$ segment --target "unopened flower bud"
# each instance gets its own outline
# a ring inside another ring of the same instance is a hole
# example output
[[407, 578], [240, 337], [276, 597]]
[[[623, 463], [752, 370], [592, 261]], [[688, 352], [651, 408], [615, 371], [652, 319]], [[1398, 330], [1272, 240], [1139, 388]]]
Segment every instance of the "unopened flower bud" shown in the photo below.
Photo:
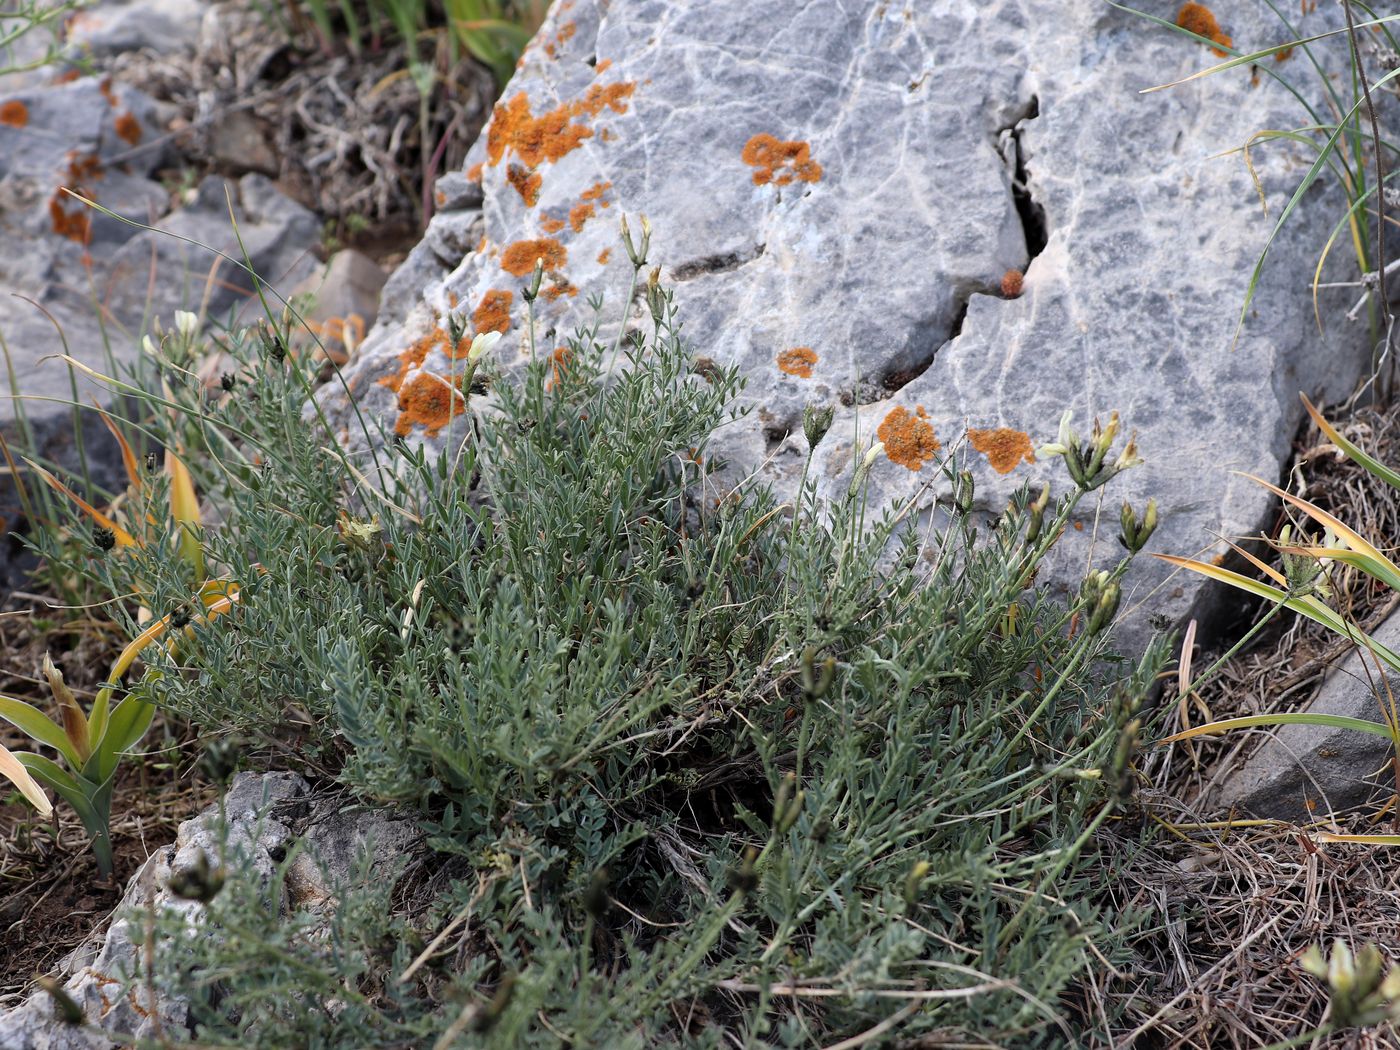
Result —
[[885, 451], [885, 443], [877, 441], [867, 451], [857, 467], [852, 480], [851, 491], [854, 492], [860, 489], [864, 483], [869, 472], [877, 458]]
[[905, 878], [903, 888], [903, 898], [906, 904], [912, 906], [917, 899], [923, 880], [931, 870], [931, 864], [926, 861], [918, 861], [911, 868]]
[[1119, 542], [1129, 552], [1135, 554], [1141, 551], [1156, 528], [1157, 522], [1157, 508], [1155, 499], [1149, 499], [1146, 510], [1141, 518], [1136, 515], [1128, 501], [1124, 500], [1120, 513], [1120, 529]]
[[958, 473], [954, 493], [954, 502], [961, 513], [968, 514], [972, 510], [975, 493], [975, 482], [971, 471], [963, 470]]
[[815, 448], [830, 429], [834, 418], [834, 408], [830, 406], [818, 407], [809, 403], [804, 409], [803, 418], [803, 431], [810, 448]]
[[1026, 533], [1026, 539], [1028, 543], [1033, 543], [1039, 538], [1043, 525], [1044, 516], [1049, 503], [1050, 493], [1050, 486], [1047, 482], [1042, 487], [1040, 494], [1029, 506], [1029, 518]]

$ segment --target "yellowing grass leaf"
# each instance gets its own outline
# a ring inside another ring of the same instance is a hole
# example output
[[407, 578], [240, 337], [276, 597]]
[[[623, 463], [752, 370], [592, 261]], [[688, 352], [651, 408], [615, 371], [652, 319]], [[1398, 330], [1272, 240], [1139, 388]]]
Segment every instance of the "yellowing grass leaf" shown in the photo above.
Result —
[[35, 808], [41, 816], [47, 818], [52, 814], [53, 808], [45, 793], [26, 768], [7, 748], [0, 744], [0, 775], [11, 782]]
[[1364, 538], [1334, 516], [1311, 503], [1291, 494], [1256, 476], [1241, 472], [1242, 477], [1249, 478], [1298, 508], [1318, 522], [1328, 527], [1353, 550], [1363, 554], [1383, 564], [1395, 577], [1400, 577], [1400, 569]]
[[98, 524], [112, 532], [119, 547], [137, 546], [136, 542], [132, 536], [118, 525], [108, 516], [90, 505], [50, 473], [30, 460], [25, 459], [25, 463], [47, 484], [56, 491], [68, 497]]
[[1261, 571], [1281, 585], [1287, 586], [1287, 580], [1284, 574], [1261, 560], [1240, 546], [1228, 541], [1230, 547]]
[[1318, 833], [1316, 837], [1318, 841], [1328, 843], [1345, 843], [1392, 846], [1400, 845], [1400, 835], [1373, 834], [1369, 835], [1364, 834], [1358, 835], [1346, 834]]
[[71, 690], [64, 680], [62, 673], [52, 661], [50, 656], [46, 651], [41, 667], [62, 716], [64, 732], [82, 761], [86, 761], [90, 753], [89, 729], [86, 717]]
[[1393, 739], [1392, 731], [1385, 724], [1345, 716], [1308, 713], [1304, 712], [1253, 715], [1221, 720], [1185, 730], [1162, 739], [1159, 743], [1163, 745], [1200, 736], [1221, 734], [1238, 729], [1297, 724], [1314, 725], [1358, 731]]
[[[212, 616], [227, 611], [231, 604], [239, 599], [240, 585], [238, 581], [219, 579], [206, 581], [200, 588], [200, 599], [206, 610]], [[224, 606], [216, 610], [215, 606]]]
[[166, 451], [166, 469], [170, 479], [170, 500], [171, 512], [179, 530], [179, 553], [194, 573], [196, 582], [202, 584], [205, 579], [205, 561], [199, 532], [202, 522], [198, 501], [190, 473], [181, 460], [171, 450]]
[[139, 491], [142, 487], [142, 478], [134, 452], [124, 436], [109, 415], [99, 406], [94, 401], [94, 407], [109, 431], [119, 444], [125, 469], [132, 487]]
[[1191, 559], [1161, 554], [1152, 554], [1156, 558], [1227, 584], [1254, 595], [1277, 603], [1326, 627], [1342, 637], [1350, 639], [1374, 653], [1395, 670], [1400, 670], [1400, 655], [1368, 636], [1358, 627], [1311, 595], [1289, 595], [1286, 591], [1227, 569]]
[[[160, 639], [170, 628], [172, 618], [168, 615], [151, 622], [124, 648], [110, 669], [108, 681], [115, 684], [128, 672], [145, 649]], [[204, 615], [205, 622], [211, 622], [220, 615], [230, 612], [239, 599], [239, 583], [231, 580], [211, 580], [201, 586], [200, 599], [205, 608]], [[90, 735], [94, 748], [107, 731], [113, 685], [109, 685], [98, 692], [89, 719]], [[184, 633], [192, 636], [192, 628], [187, 626]]]
[[1300, 395], [1307, 412], [1327, 439], [1334, 444], [1349, 458], [1372, 474], [1393, 487], [1400, 489], [1400, 474], [1382, 464], [1347, 439], [1326, 420], [1305, 395]]

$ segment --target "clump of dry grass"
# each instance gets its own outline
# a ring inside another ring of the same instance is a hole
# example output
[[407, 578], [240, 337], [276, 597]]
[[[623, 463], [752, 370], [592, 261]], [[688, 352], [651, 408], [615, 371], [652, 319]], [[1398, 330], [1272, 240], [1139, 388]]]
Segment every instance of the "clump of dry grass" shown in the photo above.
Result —
[[[1102, 985], [1103, 1010], [1122, 1008], [1126, 1024], [1114, 1045], [1255, 1048], [1301, 1038], [1328, 1022], [1329, 990], [1298, 965], [1307, 946], [1339, 939], [1355, 947], [1374, 942], [1392, 961], [1400, 957], [1400, 875], [1390, 850], [1314, 842], [1307, 828], [1271, 821], [1228, 821], [1200, 805], [1207, 792], [1267, 738], [1263, 733], [1176, 744], [1144, 755], [1143, 773], [1151, 786], [1140, 793], [1145, 821], [1158, 829], [1151, 849], [1139, 850], [1116, 876], [1122, 907], [1149, 915], [1136, 969]], [[1289, 615], [1275, 617], [1249, 645], [1196, 690], [1205, 708], [1187, 707], [1190, 722], [1303, 708], [1333, 664], [1352, 648], [1318, 623]], [[1382, 549], [1391, 549], [1400, 531], [1400, 494], [1345, 457], [1310, 423], [1301, 434], [1284, 487], [1343, 519]], [[1384, 462], [1400, 462], [1400, 406], [1354, 408], [1333, 416], [1338, 430]], [[1400, 596], [1362, 574], [1333, 573], [1339, 607], [1369, 632], [1400, 605]], [[1400, 1030], [1386, 1023], [1374, 1029], [1315, 1035], [1296, 1045], [1320, 1047], [1392, 1047], [1400, 1044]], [[1393, 801], [1330, 817], [1327, 830], [1360, 833], [1379, 831]], [[1174, 676], [1164, 691], [1164, 734], [1185, 728]], [[1273, 564], [1278, 558], [1268, 545], [1256, 544], [1253, 552]], [[1213, 663], [1219, 653], [1197, 652], [1198, 671]], [[1270, 610], [1258, 607], [1239, 631], [1258, 623]], [[1275, 537], [1289, 519], [1281, 510], [1270, 534]]]

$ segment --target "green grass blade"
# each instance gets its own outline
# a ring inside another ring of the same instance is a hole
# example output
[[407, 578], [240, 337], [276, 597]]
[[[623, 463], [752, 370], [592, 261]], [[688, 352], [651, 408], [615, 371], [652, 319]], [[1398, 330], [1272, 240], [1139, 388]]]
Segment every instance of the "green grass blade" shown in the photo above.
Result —
[[1330, 424], [1305, 395], [1300, 395], [1306, 409], [1313, 421], [1328, 440], [1339, 448], [1347, 457], [1390, 486], [1400, 490], [1400, 474], [1381, 463], [1345, 437]]
[[31, 704], [10, 697], [0, 696], [0, 718], [10, 723], [35, 741], [55, 748], [74, 769], [81, 768], [82, 763], [63, 729]]

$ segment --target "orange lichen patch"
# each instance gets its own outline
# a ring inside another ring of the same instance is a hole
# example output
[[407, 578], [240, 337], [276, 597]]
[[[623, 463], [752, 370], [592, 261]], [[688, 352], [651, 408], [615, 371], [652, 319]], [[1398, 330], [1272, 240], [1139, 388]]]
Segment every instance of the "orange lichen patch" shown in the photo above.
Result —
[[48, 203], [52, 230], [57, 235], [82, 244], [88, 243], [91, 231], [90, 217], [82, 207], [70, 211], [64, 207], [61, 192], [55, 194]]
[[1024, 274], [1018, 269], [1009, 269], [1003, 275], [1000, 282], [1000, 287], [1002, 294], [1005, 298], [1012, 299], [1019, 297], [1023, 291], [1024, 283]]
[[598, 61], [595, 67], [595, 75], [600, 75], [612, 66], [612, 59], [603, 59]]
[[109, 105], [114, 108], [119, 104], [118, 100], [111, 87], [111, 76], [102, 79], [99, 83], [98, 88], [100, 92]]
[[556, 57], [557, 49], [574, 37], [577, 31], [577, 25], [572, 21], [562, 26], [554, 39], [544, 44], [544, 50], [550, 58]]
[[506, 178], [508, 182], [519, 194], [527, 207], [532, 207], [537, 203], [542, 182], [542, 176], [518, 164], [512, 164], [508, 166]]
[[599, 201], [603, 195], [612, 185], [612, 181], [600, 181], [581, 193], [580, 199], [584, 201]]
[[567, 249], [554, 238], [540, 238], [514, 242], [506, 248], [501, 260], [502, 269], [518, 277], [523, 277], [533, 271], [537, 259], [542, 260], [545, 269], [551, 271], [560, 269], [567, 264]]
[[912, 471], [918, 471], [940, 450], [941, 445], [936, 438], [932, 425], [927, 421], [927, 414], [922, 406], [917, 406], [914, 414], [902, 407], [895, 408], [886, 416], [877, 429], [877, 439], [884, 443], [886, 454], [891, 461]]
[[141, 141], [143, 134], [139, 121], [129, 112], [124, 112], [115, 119], [115, 129], [118, 136], [131, 145], [136, 145]]
[[29, 117], [27, 105], [19, 100], [10, 100], [0, 105], [0, 126], [19, 128], [25, 127], [28, 123]]
[[572, 356], [572, 350], [567, 346], [561, 346], [550, 355], [552, 375], [546, 380], [546, 390], [550, 389], [554, 384], [558, 383], [566, 372]]
[[548, 234], [558, 233], [565, 228], [567, 224], [566, 220], [552, 217], [543, 219], [540, 224], [542, 231]]
[[823, 172], [821, 165], [811, 159], [809, 143], [799, 141], [781, 141], [769, 134], [759, 133], [750, 138], [742, 150], [742, 158], [745, 163], [756, 169], [753, 175], [753, 182], [758, 185], [787, 185], [795, 181], [814, 183], [820, 180]]
[[444, 378], [429, 372], [420, 372], [399, 391], [398, 405], [400, 414], [394, 428], [395, 434], [403, 438], [410, 434], [414, 426], [422, 426], [429, 437], [434, 436], [455, 417], [465, 410], [465, 400], [455, 386]]
[[628, 108], [627, 100], [634, 94], [636, 87], [635, 82], [618, 82], [608, 85], [590, 85], [582, 100], [574, 104], [577, 115], [598, 116], [606, 107], [619, 115], [626, 113]]
[[608, 143], [616, 140], [616, 133], [609, 128], [604, 128], [599, 131], [599, 136], [600, 141]]
[[320, 322], [308, 319], [303, 322], [308, 332], [322, 343], [317, 352], [340, 366], [348, 363], [349, 351], [363, 342], [366, 327], [364, 318], [359, 313], [352, 313], [345, 317], [330, 317]]
[[586, 223], [594, 214], [596, 209], [593, 203], [581, 203], [571, 209], [569, 215], [569, 223], [574, 232], [580, 232]]
[[[48, 206], [53, 233], [85, 245], [90, 241], [91, 221], [86, 205], [68, 196], [62, 187], [54, 191]], [[68, 163], [65, 182], [67, 188], [88, 197], [96, 196], [87, 183], [103, 178], [104, 172], [96, 155], [86, 154], [70, 151], [67, 156]]]
[[484, 168], [484, 161], [471, 166], [466, 173], [467, 178], [471, 181], [480, 183]]
[[812, 377], [813, 367], [820, 357], [809, 347], [796, 347], [784, 351], [778, 354], [776, 359], [779, 370], [786, 374], [805, 379]]
[[1226, 49], [1233, 47], [1232, 37], [1222, 31], [1213, 12], [1203, 4], [1188, 1], [1180, 8], [1176, 21], [1177, 26], [1190, 32], [1213, 41], [1219, 46], [1211, 49], [1218, 55], [1223, 57], [1229, 54]]
[[1287, 60], [1292, 56], [1294, 49], [1293, 47], [1289, 47], [1275, 53], [1274, 57], [1276, 62], [1283, 62]]
[[510, 313], [513, 301], [513, 292], [506, 290], [492, 289], [487, 291], [472, 315], [472, 321], [478, 333], [494, 331], [504, 333], [510, 328]]
[[50, 83], [54, 85], [60, 85], [70, 83], [78, 79], [83, 75], [80, 69], [69, 69], [53, 77]]
[[430, 353], [437, 348], [450, 355], [449, 338], [441, 329], [436, 327], [417, 340], [399, 355], [399, 366], [395, 374], [378, 379], [378, 385], [385, 386], [396, 393], [400, 391], [409, 372], [422, 365]]
[[490, 164], [498, 164], [508, 149], [514, 149], [523, 161], [533, 167], [546, 160], [557, 161], [575, 148], [593, 133], [586, 125], [573, 123], [568, 106], [561, 106], [537, 118], [533, 116], [528, 98], [524, 93], [518, 93], [505, 104], [497, 104], [488, 132], [487, 147]]
[[488, 163], [498, 164], [509, 150], [513, 150], [522, 162], [533, 169], [545, 161], [556, 162], [594, 134], [592, 130], [578, 118], [597, 116], [605, 107], [624, 114], [629, 106], [627, 100], [635, 91], [635, 83], [620, 82], [615, 84], [590, 86], [583, 98], [560, 106], [537, 117], [533, 115], [528, 97], [523, 92], [515, 94], [508, 102], [496, 104], [487, 136]]
[[554, 282], [550, 287], [544, 289], [542, 293], [547, 300], [554, 301], [563, 296], [576, 297], [578, 293], [578, 288], [566, 280]]
[[68, 164], [67, 171], [67, 176], [70, 182], [74, 184], [75, 190], [81, 184], [91, 180], [103, 178], [105, 173], [96, 154], [81, 154], [76, 151], [70, 151], [67, 155]]
[[1029, 463], [1035, 463], [1033, 447], [1029, 436], [1023, 432], [1008, 428], [982, 430], [970, 428], [967, 432], [969, 442], [975, 450], [986, 456], [993, 469], [1000, 474], [1007, 474], [1023, 461]]
[[599, 265], [607, 265], [611, 257], [611, 248], [606, 248], [601, 251], [597, 257], [597, 261]]

